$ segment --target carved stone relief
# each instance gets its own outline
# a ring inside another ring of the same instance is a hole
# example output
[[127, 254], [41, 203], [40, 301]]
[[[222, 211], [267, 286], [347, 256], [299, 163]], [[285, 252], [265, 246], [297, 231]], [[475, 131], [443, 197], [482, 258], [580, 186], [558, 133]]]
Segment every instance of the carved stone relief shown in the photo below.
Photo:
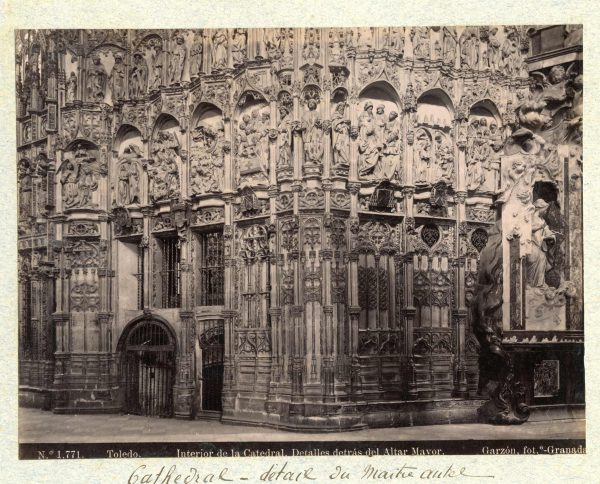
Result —
[[100, 162], [97, 158], [98, 153], [92, 145], [80, 143], [74, 146], [58, 170], [62, 187], [62, 191], [63, 207], [68, 208], [88, 207], [94, 203], [93, 196], [98, 188], [99, 180], [107, 173], [105, 164]]
[[192, 194], [204, 195], [210, 193], [217, 193], [223, 191], [224, 169], [224, 125], [220, 113], [215, 108], [204, 112], [204, 117], [192, 133], [192, 144], [190, 150], [190, 184]]
[[269, 135], [271, 125], [269, 108], [261, 96], [257, 100], [245, 101], [240, 111], [239, 122], [236, 135], [236, 179], [238, 187], [249, 186], [268, 186], [269, 180], [270, 143]]
[[165, 130], [158, 130], [153, 138], [151, 148], [152, 155], [147, 167], [149, 182], [149, 196], [151, 201], [155, 202], [179, 197], [180, 191], [180, 171], [181, 161], [179, 153], [180, 147], [179, 140], [174, 132]]
[[[391, 180], [399, 183], [401, 179], [402, 136], [401, 121], [393, 103], [378, 103], [374, 113], [374, 106], [372, 101], [365, 101], [358, 119], [359, 130], [358, 135], [359, 172], [360, 178], [369, 181]], [[386, 111], [391, 104], [391, 109], [388, 114]]]

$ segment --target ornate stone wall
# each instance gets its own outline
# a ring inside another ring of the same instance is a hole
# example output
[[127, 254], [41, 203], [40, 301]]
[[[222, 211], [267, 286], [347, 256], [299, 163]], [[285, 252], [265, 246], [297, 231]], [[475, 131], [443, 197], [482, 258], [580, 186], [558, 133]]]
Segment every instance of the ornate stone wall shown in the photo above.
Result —
[[[518, 143], [542, 138], [532, 126], [564, 107], [570, 132], [580, 132], [580, 62], [535, 84], [527, 66], [531, 48], [525, 27], [332, 28], [18, 31], [17, 36], [17, 76], [21, 306], [21, 384], [54, 394], [48, 401], [56, 411], [116, 411], [123, 407], [119, 344], [133, 320], [156, 317], [170, 326], [178, 341], [173, 413], [185, 418], [201, 412], [201, 348], [223, 334], [222, 416], [223, 420], [271, 423], [300, 429], [312, 427], [351, 428], [385, 420], [379, 412], [401, 412], [400, 401], [476, 397], [478, 348], [467, 309], [475, 294], [479, 258], [497, 214], [495, 201], [516, 178], [507, 170]], [[538, 180], [572, 187], [556, 201], [559, 219], [567, 208], [575, 233], [558, 241], [554, 254], [555, 280], [570, 278], [581, 287], [581, 269], [572, 247], [580, 248], [578, 155], [570, 152], [579, 139], [549, 140], [544, 153], [560, 158], [562, 179], [552, 174]], [[213, 230], [223, 234], [223, 301], [213, 305], [202, 304], [201, 236]], [[169, 255], [167, 240], [176, 240], [178, 281], [176, 294], [161, 278]], [[568, 329], [581, 329], [581, 304], [575, 298], [568, 305]], [[539, 92], [549, 86], [557, 99], [543, 106]]]

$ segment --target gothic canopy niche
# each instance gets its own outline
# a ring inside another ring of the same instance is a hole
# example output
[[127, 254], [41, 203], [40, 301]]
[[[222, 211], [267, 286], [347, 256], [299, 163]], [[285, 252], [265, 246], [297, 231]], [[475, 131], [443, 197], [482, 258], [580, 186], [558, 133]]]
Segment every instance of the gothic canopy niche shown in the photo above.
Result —
[[358, 165], [359, 179], [364, 182], [379, 182], [383, 180], [387, 180], [398, 184], [402, 182], [402, 161], [403, 157], [402, 122], [400, 116], [400, 101], [396, 92], [387, 82], [376, 82], [363, 89], [359, 95], [358, 134]]
[[114, 146], [113, 177], [113, 206], [121, 206], [140, 205], [143, 201], [142, 190], [143, 148], [142, 135], [138, 129], [130, 125], [122, 125], [117, 133]]
[[221, 110], [209, 103], [200, 103], [193, 116], [193, 123], [195, 127], [192, 132], [192, 139], [190, 149], [190, 191], [192, 195], [204, 195], [222, 192], [224, 180], [224, 124]]
[[89, 141], [75, 140], [67, 148], [64, 155], [65, 159], [59, 168], [57, 174], [60, 178], [62, 189], [62, 201], [64, 209], [83, 208], [93, 208], [100, 206], [100, 196], [98, 189], [100, 181], [107, 173], [106, 165], [100, 159], [100, 154], [97, 146]]
[[418, 99], [417, 103], [416, 124], [414, 133], [413, 156], [414, 173], [413, 178], [415, 185], [434, 185], [439, 182], [443, 182], [452, 187], [456, 187], [455, 149], [451, 134], [453, 124], [454, 112], [452, 101], [445, 91], [436, 88], [425, 92]]
[[500, 113], [491, 100], [484, 100], [476, 103], [471, 107], [469, 114], [467, 136], [466, 165], [467, 175], [466, 186], [469, 191], [476, 191], [490, 193], [496, 193], [500, 187], [500, 158], [503, 145], [503, 138]]
[[259, 187], [267, 187], [269, 183], [269, 168], [270, 158], [269, 145], [270, 113], [269, 106], [263, 95], [255, 91], [246, 91], [241, 96], [236, 106], [235, 141], [235, 182], [239, 189], [246, 186]]
[[181, 176], [182, 162], [181, 155], [182, 143], [179, 137], [180, 133], [179, 124], [171, 115], [161, 114], [155, 123], [150, 148], [150, 158], [147, 165], [149, 182], [148, 186], [149, 198], [151, 202], [159, 202], [177, 199], [181, 196]]

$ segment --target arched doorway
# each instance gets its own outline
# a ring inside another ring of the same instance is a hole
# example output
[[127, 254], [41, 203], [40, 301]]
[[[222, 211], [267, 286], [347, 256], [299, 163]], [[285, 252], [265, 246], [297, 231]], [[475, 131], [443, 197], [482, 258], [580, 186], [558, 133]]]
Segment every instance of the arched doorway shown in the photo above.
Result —
[[124, 393], [124, 412], [146, 416], [165, 417], [171, 417], [173, 413], [173, 392], [175, 361], [175, 340], [166, 324], [154, 319], [143, 319], [133, 324], [123, 337], [120, 345], [122, 353], [121, 368], [121, 376]]

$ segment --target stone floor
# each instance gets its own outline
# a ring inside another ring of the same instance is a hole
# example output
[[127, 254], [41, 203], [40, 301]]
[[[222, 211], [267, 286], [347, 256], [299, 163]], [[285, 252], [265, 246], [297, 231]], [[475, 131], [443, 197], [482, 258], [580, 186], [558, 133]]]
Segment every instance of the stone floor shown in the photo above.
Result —
[[161, 419], [127, 415], [59, 415], [37, 409], [19, 408], [19, 443], [51, 443], [150, 442], [241, 442], [322, 441], [400, 441], [525, 439], [585, 439], [585, 419], [576, 418], [559, 420], [531, 421], [519, 426], [506, 427], [481, 424], [456, 424], [394, 428], [373, 429], [351, 432], [317, 434], [311, 433], [297, 433], [268, 428], [223, 424], [217, 421]]

